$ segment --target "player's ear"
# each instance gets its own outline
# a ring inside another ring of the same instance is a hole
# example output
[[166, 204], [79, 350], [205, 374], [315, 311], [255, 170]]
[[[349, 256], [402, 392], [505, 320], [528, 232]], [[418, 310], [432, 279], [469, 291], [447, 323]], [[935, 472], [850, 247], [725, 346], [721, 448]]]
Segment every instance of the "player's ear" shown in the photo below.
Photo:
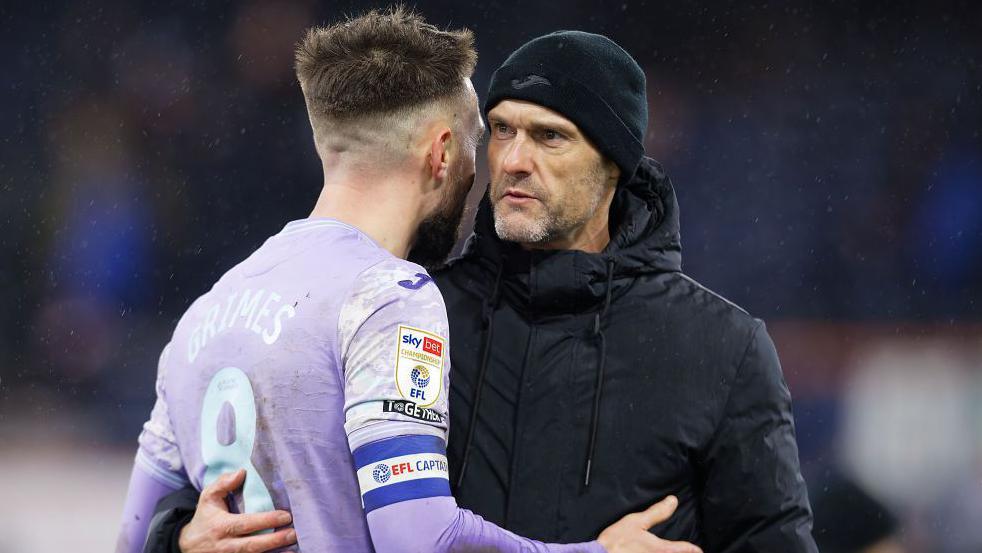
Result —
[[442, 127], [433, 137], [431, 144], [429, 159], [430, 163], [429, 165], [431, 177], [437, 181], [442, 181], [446, 179], [449, 171], [450, 157], [450, 145], [452, 137], [452, 133], [450, 127]]

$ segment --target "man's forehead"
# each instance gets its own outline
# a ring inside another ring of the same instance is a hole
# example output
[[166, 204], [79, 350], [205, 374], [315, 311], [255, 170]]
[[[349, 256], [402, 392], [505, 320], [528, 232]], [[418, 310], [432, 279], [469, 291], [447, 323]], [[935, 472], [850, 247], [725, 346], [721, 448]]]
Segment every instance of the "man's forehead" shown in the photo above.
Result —
[[524, 100], [504, 99], [487, 112], [489, 118], [499, 117], [507, 119], [514, 124], [520, 122], [526, 124], [564, 126], [579, 130], [576, 124], [556, 111], [536, 103]]

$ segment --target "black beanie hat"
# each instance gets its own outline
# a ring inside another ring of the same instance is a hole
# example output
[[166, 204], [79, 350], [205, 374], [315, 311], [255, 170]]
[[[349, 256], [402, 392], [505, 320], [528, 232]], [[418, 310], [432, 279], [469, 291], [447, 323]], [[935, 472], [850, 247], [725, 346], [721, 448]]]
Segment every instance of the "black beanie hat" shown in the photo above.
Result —
[[626, 182], [634, 173], [644, 153], [643, 143], [647, 120], [646, 82], [644, 72], [632, 57], [612, 40], [604, 36], [580, 31], [558, 31], [531, 40], [516, 50], [493, 75], [484, 108], [484, 116], [503, 99], [525, 100], [552, 109], [575, 123], [603, 154], [621, 169], [621, 182]]

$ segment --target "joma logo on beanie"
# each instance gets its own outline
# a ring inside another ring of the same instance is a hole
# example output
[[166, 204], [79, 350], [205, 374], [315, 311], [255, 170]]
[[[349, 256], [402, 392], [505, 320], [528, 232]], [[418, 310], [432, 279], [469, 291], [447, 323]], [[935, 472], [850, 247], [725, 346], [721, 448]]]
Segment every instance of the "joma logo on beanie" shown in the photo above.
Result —
[[539, 85], [551, 86], [551, 82], [544, 77], [537, 75], [529, 75], [522, 79], [512, 79], [511, 86], [516, 89], [523, 89], [530, 86]]

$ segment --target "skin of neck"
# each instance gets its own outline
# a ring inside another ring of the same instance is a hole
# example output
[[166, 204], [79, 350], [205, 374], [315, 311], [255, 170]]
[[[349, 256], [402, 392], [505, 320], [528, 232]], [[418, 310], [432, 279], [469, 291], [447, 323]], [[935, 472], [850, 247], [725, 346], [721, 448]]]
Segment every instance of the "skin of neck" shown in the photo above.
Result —
[[357, 228], [395, 256], [405, 258], [414, 243], [416, 230], [422, 220], [423, 194], [412, 192], [421, 189], [419, 181], [408, 175], [383, 174], [365, 170], [358, 167], [347, 167], [343, 164], [335, 165], [329, 170], [325, 167], [324, 185], [310, 216], [330, 218]]
[[[395, 256], [405, 258], [413, 245], [419, 225], [439, 204], [439, 179], [445, 178], [447, 169], [447, 154], [435, 144], [431, 146], [421, 139], [418, 144], [413, 144], [402, 162], [377, 162], [377, 157], [386, 154], [379, 152], [374, 155], [355, 151], [319, 152], [323, 163], [324, 185], [310, 216], [331, 218], [357, 228]], [[433, 133], [421, 133], [431, 137]]]

